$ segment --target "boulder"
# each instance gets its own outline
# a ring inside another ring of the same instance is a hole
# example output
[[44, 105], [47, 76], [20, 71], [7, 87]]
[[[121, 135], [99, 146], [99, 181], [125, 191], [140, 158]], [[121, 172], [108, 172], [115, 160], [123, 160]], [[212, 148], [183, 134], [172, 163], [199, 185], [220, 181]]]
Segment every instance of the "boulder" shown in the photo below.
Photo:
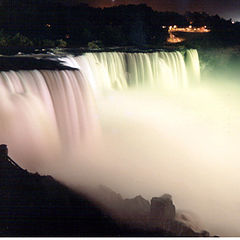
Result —
[[149, 215], [150, 211], [150, 203], [140, 195], [139, 195], [132, 199], [126, 199], [124, 200], [126, 209], [133, 214], [144, 215]]
[[175, 219], [176, 211], [174, 204], [173, 204], [171, 195], [167, 194], [164, 194], [164, 195], [160, 197], [156, 197], [152, 198], [151, 202], [150, 215], [150, 219], [152, 224], [157, 224], [164, 225], [164, 224], [174, 220]]

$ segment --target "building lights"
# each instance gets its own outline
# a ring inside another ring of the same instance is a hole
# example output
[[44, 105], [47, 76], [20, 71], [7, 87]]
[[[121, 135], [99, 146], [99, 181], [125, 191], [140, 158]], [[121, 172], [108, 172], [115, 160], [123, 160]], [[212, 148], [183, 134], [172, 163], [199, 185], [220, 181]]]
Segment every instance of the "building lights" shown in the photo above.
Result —
[[180, 28], [175, 25], [173, 26], [169, 26], [169, 33], [174, 32], [189, 32], [196, 33], [194, 32], [199, 33], [205, 33], [210, 32], [210, 29], [207, 29], [207, 26], [198, 27], [194, 27], [191, 25], [190, 25], [187, 27]]

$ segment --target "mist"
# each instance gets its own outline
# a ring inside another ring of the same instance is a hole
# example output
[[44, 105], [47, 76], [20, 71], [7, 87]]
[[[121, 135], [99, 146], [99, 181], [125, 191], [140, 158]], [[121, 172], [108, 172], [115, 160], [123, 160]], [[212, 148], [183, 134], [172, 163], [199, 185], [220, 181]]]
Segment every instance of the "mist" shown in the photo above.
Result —
[[101, 118], [103, 125], [103, 135], [105, 142], [107, 154], [103, 158], [113, 160], [107, 163], [110, 168], [106, 184], [129, 197], [140, 194], [149, 199], [153, 196], [159, 196], [166, 192], [172, 195], [177, 208], [193, 211], [200, 217], [202, 227], [209, 230], [213, 234], [235, 236], [240, 234], [238, 224], [239, 216], [238, 211], [240, 194], [235, 185], [239, 180], [239, 163], [238, 159], [239, 151], [238, 143], [239, 139], [239, 120], [238, 104], [230, 105], [228, 101], [238, 102], [239, 99], [214, 92], [205, 88], [200, 88], [189, 92], [179, 93], [175, 95], [160, 96], [152, 93], [148, 96], [144, 93], [134, 95], [133, 92], [126, 96], [117, 96], [110, 101], [103, 103]]
[[[164, 90], [160, 88], [131, 88], [118, 90], [106, 89], [100, 94], [96, 94], [93, 101], [85, 85], [84, 74], [80, 78], [84, 85], [80, 89], [87, 95], [81, 97], [81, 107], [82, 111], [79, 115], [82, 124], [80, 128], [74, 117], [65, 122], [73, 135], [68, 136], [64, 129], [57, 130], [54, 121], [49, 114], [49, 104], [44, 108], [41, 101], [30, 94], [9, 93], [2, 89], [2, 94], [5, 98], [0, 107], [1, 113], [1, 142], [8, 144], [10, 156], [23, 167], [33, 172], [37, 171], [42, 174], [49, 174], [69, 186], [79, 191], [87, 187], [96, 186], [100, 184], [106, 185], [123, 196], [130, 198], [140, 194], [147, 199], [167, 193], [171, 194], [175, 205], [178, 210], [190, 212], [197, 217], [199, 228], [208, 230], [212, 235], [229, 236], [240, 236], [239, 224], [240, 218], [238, 212], [240, 204], [240, 191], [237, 186], [240, 179], [239, 171], [240, 167], [238, 157], [240, 153], [239, 143], [240, 137], [239, 108], [240, 98], [239, 93], [240, 87], [226, 76], [222, 76], [226, 81], [204, 77], [204, 81], [194, 87], [179, 89]], [[77, 73], [68, 74], [63, 72], [58, 76], [53, 72], [45, 75], [59, 83], [60, 79], [64, 83], [79, 77]], [[79, 135], [74, 129], [83, 129], [88, 136], [80, 141], [76, 141]], [[56, 109], [61, 113], [67, 110], [60, 101]], [[37, 78], [40, 73], [36, 71], [34, 81], [39, 82]], [[72, 102], [75, 109], [79, 112], [77, 104]], [[63, 144], [59, 135], [63, 134]], [[58, 86], [60, 92], [65, 89]]]
[[160, 93], [156, 91], [136, 91], [112, 92], [104, 96], [97, 104], [102, 132], [98, 144], [90, 145], [82, 151], [81, 157], [74, 159], [69, 159], [63, 162], [56, 177], [80, 190], [82, 186], [103, 184], [122, 194], [123, 197], [133, 197], [140, 194], [147, 199], [167, 193], [171, 194], [177, 209], [191, 212], [197, 216], [200, 228], [209, 230], [211, 234], [223, 236], [239, 236], [240, 232], [238, 224], [240, 217], [238, 213], [239, 206], [240, 192], [236, 186], [240, 179], [239, 172], [240, 165], [238, 158], [240, 150], [238, 145], [240, 133], [239, 114], [239, 97], [232, 94], [234, 86], [213, 89], [209, 86], [172, 93]]

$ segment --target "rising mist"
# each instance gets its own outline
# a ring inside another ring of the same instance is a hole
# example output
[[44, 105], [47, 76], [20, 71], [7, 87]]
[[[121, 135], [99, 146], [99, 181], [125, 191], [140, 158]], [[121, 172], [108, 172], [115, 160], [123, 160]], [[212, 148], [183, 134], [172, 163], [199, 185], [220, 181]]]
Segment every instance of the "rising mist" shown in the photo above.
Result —
[[[240, 194], [237, 185], [239, 179], [239, 139], [240, 133], [239, 114], [239, 89], [238, 84], [218, 82], [205, 76], [205, 81], [199, 84], [199, 64], [189, 64], [182, 54], [178, 53], [160, 53], [151, 56], [147, 54], [129, 55], [127, 59], [120, 54], [89, 54], [76, 58], [68, 58], [71, 63], [79, 66], [80, 72], [71, 73], [67, 71], [55, 72], [46, 71], [22, 72], [17, 77], [12, 73], [12, 79], [6, 72], [0, 75], [8, 84], [1, 91], [6, 101], [1, 103], [1, 118], [2, 134], [1, 141], [9, 145], [10, 155], [22, 166], [33, 171], [50, 174], [69, 185], [79, 189], [83, 186], [103, 184], [120, 193], [125, 197], [132, 197], [139, 194], [148, 199], [167, 193], [171, 194], [178, 209], [193, 212], [197, 217], [202, 228], [221, 236], [240, 236], [238, 224], [240, 217], [238, 213]], [[114, 58], [115, 67], [107, 62], [108, 57]], [[156, 71], [160, 66], [163, 71]], [[149, 69], [141, 69], [147, 65]]]

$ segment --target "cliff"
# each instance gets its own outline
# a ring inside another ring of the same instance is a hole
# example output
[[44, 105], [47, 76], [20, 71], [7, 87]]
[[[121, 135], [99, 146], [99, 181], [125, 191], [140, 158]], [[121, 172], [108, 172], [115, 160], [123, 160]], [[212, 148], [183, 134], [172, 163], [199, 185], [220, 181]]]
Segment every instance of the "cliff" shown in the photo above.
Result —
[[[175, 214], [175, 208], [169, 198], [153, 199], [151, 204], [146, 200], [140, 196], [133, 199], [127, 199], [123, 200], [121, 196], [106, 188], [102, 187], [100, 192], [105, 204], [111, 205], [111, 210], [115, 209], [115, 212], [121, 213], [117, 217], [112, 215], [101, 203], [95, 201], [83, 194], [74, 192], [49, 176], [41, 176], [37, 174], [32, 174], [18, 166], [8, 155], [7, 149], [6, 145], [0, 145], [0, 237], [73, 237], [86, 236], [90, 237], [125, 236], [197, 236], [209, 236], [205, 233], [196, 233], [185, 225], [174, 220]], [[180, 225], [184, 227], [179, 228]]]
[[171, 195], [165, 194], [159, 197], [153, 197], [150, 202], [139, 195], [131, 199], [124, 199], [120, 194], [116, 193], [112, 190], [107, 187], [100, 185], [99, 187], [93, 190], [88, 194], [93, 196], [97, 199], [98, 205], [105, 209], [105, 212], [108, 212], [115, 220], [128, 226], [134, 227], [136, 229], [140, 229], [147, 232], [154, 232], [163, 231], [170, 235], [168, 236], [181, 237], [208, 237], [210, 234], [206, 231], [199, 228], [186, 213], [177, 211], [172, 199]]
[[107, 236], [118, 235], [119, 231], [118, 227], [110, 217], [105, 214], [85, 197], [83, 195], [75, 193], [49, 176], [41, 176], [37, 174], [32, 174], [15, 165], [12, 160], [0, 154], [0, 236]]

